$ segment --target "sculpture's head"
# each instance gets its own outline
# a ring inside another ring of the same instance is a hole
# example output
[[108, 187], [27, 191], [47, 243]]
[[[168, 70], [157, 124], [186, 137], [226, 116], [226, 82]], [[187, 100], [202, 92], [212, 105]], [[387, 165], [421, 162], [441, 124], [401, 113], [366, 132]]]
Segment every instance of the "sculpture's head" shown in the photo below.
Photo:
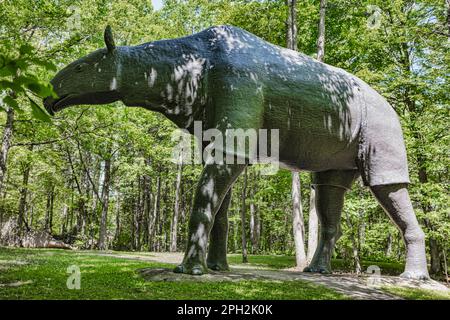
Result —
[[50, 81], [58, 98], [48, 97], [44, 99], [44, 103], [45, 107], [50, 114], [72, 105], [91, 104], [100, 104], [111, 103], [120, 99], [120, 94], [118, 87], [116, 76], [120, 68], [119, 57], [119, 53], [114, 43], [111, 28], [107, 26], [104, 33], [104, 37], [106, 48], [100, 49], [89, 54], [71, 63], [55, 75], [56, 76]]

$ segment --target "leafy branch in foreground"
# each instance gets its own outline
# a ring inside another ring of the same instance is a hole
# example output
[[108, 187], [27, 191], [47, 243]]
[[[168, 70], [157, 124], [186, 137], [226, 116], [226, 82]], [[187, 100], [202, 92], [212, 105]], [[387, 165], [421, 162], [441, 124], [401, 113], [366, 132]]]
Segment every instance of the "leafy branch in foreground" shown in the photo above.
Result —
[[29, 96], [33, 95], [41, 99], [48, 96], [55, 96], [52, 86], [48, 82], [40, 80], [37, 75], [39, 71], [55, 71], [56, 67], [53, 63], [37, 57], [34, 48], [29, 44], [22, 44], [18, 50], [18, 56], [12, 56], [5, 53], [14, 50], [1, 50], [0, 57], [0, 104], [4, 111], [6, 106], [22, 114], [23, 110], [18, 101], [21, 98], [25, 98], [29, 101], [31, 108], [33, 117], [39, 120], [47, 122], [51, 121], [50, 117], [44, 109]]

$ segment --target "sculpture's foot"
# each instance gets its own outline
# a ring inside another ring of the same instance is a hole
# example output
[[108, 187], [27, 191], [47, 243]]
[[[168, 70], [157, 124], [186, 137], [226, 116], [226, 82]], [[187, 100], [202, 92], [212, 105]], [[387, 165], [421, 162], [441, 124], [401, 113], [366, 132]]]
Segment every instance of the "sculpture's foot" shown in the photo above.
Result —
[[219, 262], [217, 261], [213, 262], [209, 262], [208, 260], [207, 264], [208, 268], [215, 271], [229, 271], [229, 267], [227, 263], [228, 262]]
[[333, 243], [329, 241], [324, 241], [320, 243], [312, 260], [309, 264], [303, 271], [304, 272], [318, 273], [325, 274], [332, 274], [331, 265], [331, 253], [333, 249]]
[[400, 277], [407, 279], [418, 280], [431, 280], [427, 271], [422, 271], [418, 270], [420, 271], [406, 271], [401, 274]]
[[183, 263], [175, 267], [173, 271], [176, 273], [181, 273], [195, 275], [202, 275], [209, 272], [207, 270], [203, 265], [199, 263], [191, 264], [185, 263]]

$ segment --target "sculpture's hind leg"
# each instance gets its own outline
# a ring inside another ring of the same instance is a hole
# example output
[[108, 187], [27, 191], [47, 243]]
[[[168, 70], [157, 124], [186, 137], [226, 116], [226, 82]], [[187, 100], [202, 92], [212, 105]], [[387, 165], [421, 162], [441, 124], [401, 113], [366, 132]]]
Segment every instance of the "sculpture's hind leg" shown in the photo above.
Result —
[[344, 199], [345, 189], [341, 187], [324, 185], [315, 185], [316, 195], [316, 208], [320, 224], [320, 232], [319, 243], [313, 258], [308, 267], [303, 270], [306, 272], [310, 272], [331, 273], [331, 265], [330, 263], [335, 244], [340, 236], [340, 220]]
[[429, 279], [427, 268], [425, 249], [425, 239], [424, 234], [419, 225], [415, 215], [413, 209], [406, 186], [406, 184], [392, 184], [388, 185], [380, 185], [371, 187], [372, 192], [380, 204], [401, 231], [406, 247], [406, 262], [405, 271], [401, 276], [406, 278], [419, 279]]
[[344, 200], [344, 196], [357, 174], [355, 170], [343, 171], [332, 171], [315, 173], [313, 182], [316, 192], [316, 207], [317, 213], [320, 223], [320, 230], [319, 243], [313, 258], [308, 267], [303, 270], [306, 272], [310, 272], [331, 273], [331, 259], [335, 244], [341, 234], [340, 227], [340, 221]]

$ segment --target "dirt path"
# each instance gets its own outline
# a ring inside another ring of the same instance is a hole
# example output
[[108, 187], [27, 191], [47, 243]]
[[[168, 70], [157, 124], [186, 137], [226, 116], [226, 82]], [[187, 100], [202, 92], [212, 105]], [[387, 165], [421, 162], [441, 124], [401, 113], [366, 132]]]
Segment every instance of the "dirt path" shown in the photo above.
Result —
[[[353, 299], [396, 300], [401, 298], [383, 291], [379, 286], [391, 285], [444, 291], [449, 290], [443, 285], [434, 281], [412, 281], [390, 276], [375, 276], [377, 277], [346, 275], [323, 275], [299, 272], [287, 269], [281, 270], [277, 270], [249, 265], [233, 265], [232, 263], [230, 272], [212, 272], [206, 275], [200, 276], [195, 276], [173, 273], [171, 269], [160, 269], [150, 268], [141, 270], [141, 274], [148, 281], [235, 281], [252, 280], [275, 281], [294, 281], [298, 280], [311, 282], [331, 288]], [[98, 255], [103, 255], [114, 256], [119, 258], [173, 264], [177, 264], [181, 261], [183, 257], [182, 253], [163, 253], [154, 252], [150, 253], [123, 254], [109, 253], [98, 253]]]

